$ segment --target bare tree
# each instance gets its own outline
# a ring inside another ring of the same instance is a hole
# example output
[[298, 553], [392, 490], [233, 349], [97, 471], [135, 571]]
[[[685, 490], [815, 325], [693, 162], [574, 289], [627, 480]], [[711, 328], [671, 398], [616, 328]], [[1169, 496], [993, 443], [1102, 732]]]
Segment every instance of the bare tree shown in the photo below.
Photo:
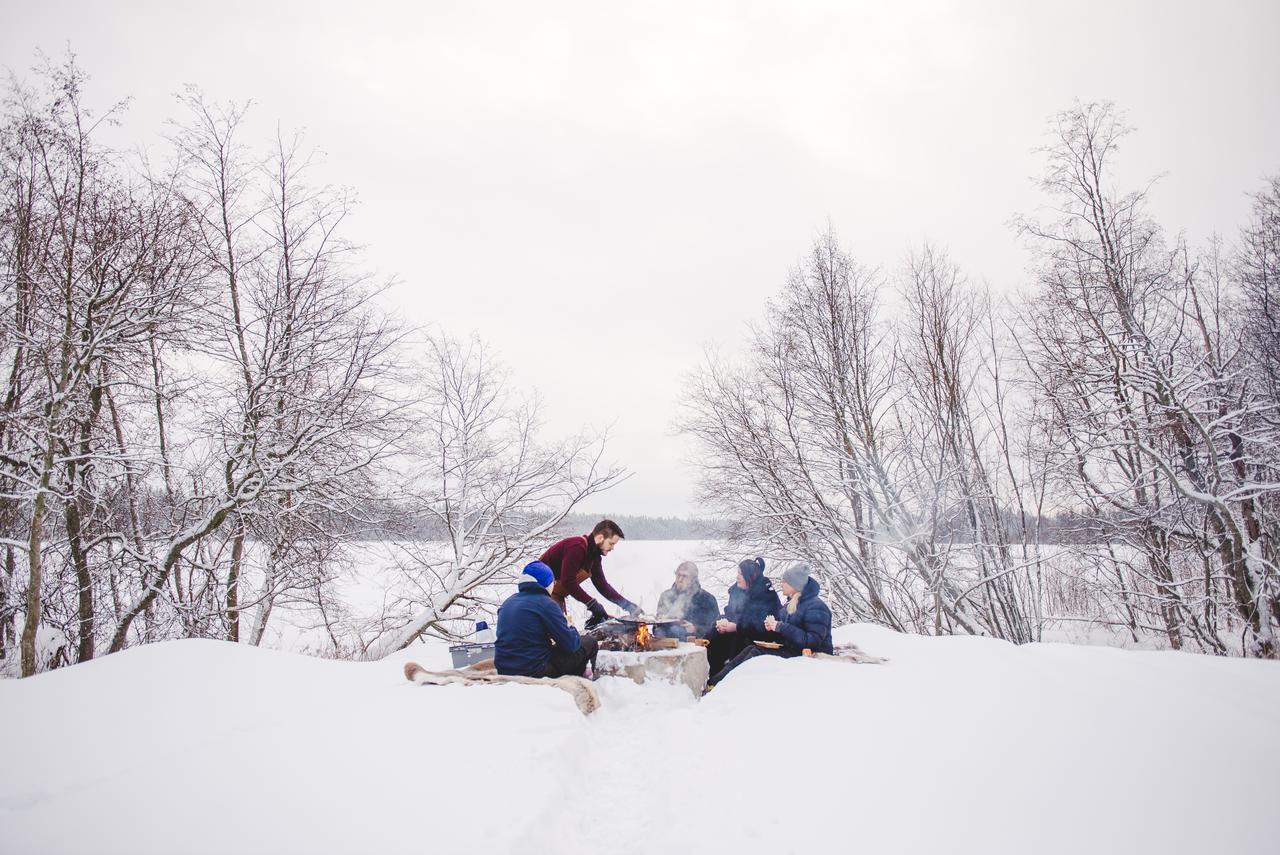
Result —
[[[829, 589], [837, 617], [874, 620], [899, 629], [982, 633], [1026, 641], [1038, 631], [1016, 581], [1034, 561], [1013, 555], [1003, 513], [1007, 496], [996, 490], [996, 465], [1005, 453], [1000, 382], [990, 384], [995, 401], [976, 401], [975, 372], [989, 365], [973, 346], [986, 309], [942, 256], [931, 249], [912, 263], [905, 292], [911, 321], [907, 330], [880, 320], [881, 288], [878, 274], [857, 265], [830, 232], [821, 238], [769, 308], [765, 324], [756, 333], [747, 365], [735, 369], [713, 359], [692, 381], [683, 429], [698, 441], [702, 496], [717, 513], [736, 521], [731, 540], [741, 548], [812, 560]], [[958, 561], [956, 518], [966, 517], [969, 561]], [[991, 423], [979, 429], [979, 416]]]
[[341, 226], [353, 203], [346, 193], [307, 184], [309, 160], [295, 139], [259, 161], [234, 140], [241, 112], [208, 108], [195, 92], [184, 100], [196, 118], [177, 138], [179, 159], [160, 173], [95, 143], [96, 128], [120, 114], [119, 106], [98, 119], [82, 104], [83, 74], [72, 60], [42, 70], [43, 90], [12, 83], [4, 115], [0, 244], [3, 248], [3, 322], [0, 333], [8, 376], [0, 437], [0, 508], [6, 561], [0, 605], [0, 641], [9, 653], [21, 617], [22, 671], [36, 671], [36, 638], [43, 625], [72, 639], [78, 661], [137, 642], [188, 634], [238, 638], [241, 612], [254, 609], [253, 641], [260, 640], [278, 595], [319, 598], [332, 577], [337, 541], [357, 531], [353, 512], [374, 493], [372, 470], [399, 435], [391, 386], [396, 377], [398, 333], [373, 303], [378, 291], [360, 271], [355, 249], [341, 239]]
[[[999, 372], [1002, 354], [990, 295], [970, 284], [958, 268], [938, 249], [928, 245], [908, 259], [903, 284], [905, 312], [901, 340], [903, 373], [909, 393], [900, 401], [910, 457], [918, 461], [916, 477], [932, 485], [932, 501], [927, 511], [934, 552], [969, 552], [975, 572], [961, 598], [978, 604], [984, 626], [997, 636], [1024, 643], [1039, 638], [1038, 595], [1030, 569], [1039, 567], [1040, 553], [1025, 524], [1025, 490], [1033, 488], [1033, 480], [1024, 485], [1013, 471], [1021, 457], [1010, 441], [1010, 415], [1004, 401], [1009, 393], [1008, 381]], [[1019, 527], [1010, 528], [1014, 507], [1018, 508]]]
[[1240, 308], [1249, 355], [1257, 367], [1257, 381], [1272, 400], [1280, 400], [1280, 175], [1269, 178], [1265, 188], [1255, 195], [1251, 221], [1243, 230], [1232, 273], [1238, 281], [1243, 302]]
[[581, 435], [548, 445], [538, 440], [537, 400], [519, 400], [511, 393], [507, 373], [477, 338], [462, 342], [441, 333], [429, 338], [420, 389], [414, 391], [415, 430], [402, 458], [405, 471], [403, 505], [415, 518], [425, 518], [442, 541], [402, 543], [396, 546], [404, 592], [391, 603], [363, 653], [372, 660], [401, 649], [427, 631], [450, 637], [449, 622], [463, 616], [470, 605], [489, 611], [495, 604], [484, 595], [484, 587], [536, 556], [557, 524], [582, 501], [620, 481], [624, 472], [601, 463], [605, 442]]
[[[101, 443], [103, 414], [114, 387], [127, 383], [153, 331], [168, 324], [181, 302], [182, 276], [170, 276], [188, 253], [184, 209], [168, 184], [130, 175], [110, 151], [94, 142], [96, 129], [119, 114], [119, 105], [98, 119], [82, 104], [83, 75], [71, 57], [61, 65], [46, 64], [41, 73], [46, 88], [38, 92], [13, 84], [6, 122], [6, 186], [12, 218], [6, 218], [6, 288], [14, 304], [4, 336], [13, 353], [5, 424], [7, 501], [22, 508], [28, 531], [20, 546], [28, 559], [22, 645], [23, 674], [35, 671], [35, 638], [45, 610], [45, 550], [64, 544], [74, 576], [78, 658], [92, 658], [96, 631], [94, 555], [120, 540], [119, 529], [106, 524], [96, 481], [99, 472], [120, 467], [122, 458]], [[49, 527], [49, 510], [61, 509], [65, 530]]]
[[1144, 191], [1119, 194], [1110, 188], [1110, 165], [1127, 129], [1110, 105], [1088, 104], [1057, 116], [1043, 187], [1058, 213], [1049, 223], [1024, 218], [1020, 226], [1036, 251], [1039, 289], [1030, 319], [1032, 367], [1051, 410], [1061, 452], [1055, 456], [1062, 485], [1092, 506], [1113, 534], [1142, 556], [1117, 577], [1124, 607], [1155, 614], [1172, 647], [1181, 647], [1190, 637], [1209, 650], [1223, 650], [1227, 644], [1206, 605], [1227, 591], [1226, 604], [1242, 623], [1246, 653], [1275, 656], [1276, 567], [1267, 555], [1257, 506], [1279, 489], [1267, 451], [1277, 440], [1270, 421], [1276, 401], [1245, 383], [1238, 326], [1229, 316], [1218, 264], [1201, 265], [1179, 240], [1167, 246], [1157, 225], [1146, 213]]
[[[272, 157], [256, 169], [238, 149], [235, 135], [243, 112], [238, 108], [213, 109], [195, 92], [183, 99], [194, 119], [176, 138], [192, 166], [187, 191], [202, 224], [211, 314], [207, 327], [212, 333], [200, 346], [216, 367], [202, 379], [205, 395], [200, 422], [219, 426], [211, 441], [194, 440], [187, 446], [186, 478], [191, 494], [176, 529], [148, 539], [162, 548], [136, 557], [146, 569], [138, 596], [124, 612], [112, 640], [113, 650], [125, 644], [131, 621], [147, 608], [185, 562], [189, 567], [186, 609], [209, 609], [218, 601], [227, 638], [238, 641], [241, 611], [256, 609], [253, 641], [261, 640], [276, 595], [300, 584], [313, 586], [318, 578], [315, 566], [294, 558], [330, 555], [307, 543], [368, 495], [368, 474], [397, 438], [396, 403], [390, 396], [396, 370], [397, 331], [371, 302], [376, 292], [351, 264], [355, 248], [340, 239], [339, 228], [352, 207], [347, 195], [306, 185], [308, 161], [296, 141], [278, 144]], [[256, 596], [248, 602], [241, 597], [249, 533], [254, 519], [264, 554]], [[229, 538], [216, 549], [201, 548], [203, 540], [230, 522]]]

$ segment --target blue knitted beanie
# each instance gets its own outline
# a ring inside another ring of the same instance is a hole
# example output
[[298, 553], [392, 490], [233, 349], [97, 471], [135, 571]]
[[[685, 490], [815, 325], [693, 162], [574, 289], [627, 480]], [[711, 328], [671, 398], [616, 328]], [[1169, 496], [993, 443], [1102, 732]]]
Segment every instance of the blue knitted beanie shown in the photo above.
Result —
[[554, 583], [555, 579], [554, 574], [550, 567], [541, 561], [534, 561], [524, 567], [521, 575], [517, 580], [517, 584], [532, 582], [537, 584], [544, 588], [550, 588]]

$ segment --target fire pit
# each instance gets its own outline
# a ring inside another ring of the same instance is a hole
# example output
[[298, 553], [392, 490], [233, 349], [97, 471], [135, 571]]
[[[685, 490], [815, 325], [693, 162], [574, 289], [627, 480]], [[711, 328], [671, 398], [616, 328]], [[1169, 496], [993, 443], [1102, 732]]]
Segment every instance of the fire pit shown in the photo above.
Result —
[[650, 616], [641, 615], [635, 618], [613, 618], [602, 623], [586, 633], [596, 639], [601, 650], [633, 652], [644, 652], [677, 648], [680, 643], [679, 639], [667, 637], [660, 630], [677, 629], [683, 631], [682, 623], [677, 620], [665, 620]]
[[637, 618], [611, 619], [592, 629], [589, 633], [599, 644], [596, 673], [603, 676], [625, 677], [643, 685], [647, 680], [686, 685], [695, 697], [700, 696], [709, 676], [708, 662], [705, 649], [698, 645], [660, 636], [656, 631], [666, 628], [683, 628], [681, 621], [663, 620], [642, 615]]

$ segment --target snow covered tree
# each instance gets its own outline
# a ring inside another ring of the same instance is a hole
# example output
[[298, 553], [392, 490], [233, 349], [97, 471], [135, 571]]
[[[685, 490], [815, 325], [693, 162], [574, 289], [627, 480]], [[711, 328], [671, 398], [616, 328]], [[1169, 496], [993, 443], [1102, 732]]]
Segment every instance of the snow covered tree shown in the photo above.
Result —
[[[974, 373], [989, 367], [973, 340], [984, 318], [976, 297], [941, 254], [929, 248], [910, 265], [904, 290], [910, 321], [906, 330], [882, 319], [883, 283], [878, 274], [858, 265], [830, 232], [817, 241], [756, 330], [746, 365], [732, 368], [714, 359], [693, 378], [683, 429], [698, 442], [702, 497], [716, 513], [735, 521], [730, 539], [738, 548], [813, 561], [829, 591], [838, 618], [873, 620], [902, 630], [979, 632], [1023, 641], [1035, 636], [1036, 625], [1015, 582], [1028, 564], [1012, 553], [1002, 511], [1008, 497], [996, 492], [995, 464], [1000, 461], [999, 408], [977, 400]], [[953, 548], [959, 519], [965, 520], [971, 561], [961, 561]]]
[[193, 91], [183, 100], [195, 117], [176, 137], [179, 158], [162, 173], [99, 144], [98, 130], [122, 113], [119, 105], [98, 118], [83, 103], [84, 73], [70, 60], [41, 68], [38, 88], [12, 83], [0, 132], [0, 250], [6, 396], [0, 424], [0, 521], [3, 525], [4, 573], [0, 587], [0, 643], [7, 661], [18, 644], [24, 675], [37, 671], [36, 641], [42, 630], [70, 638], [76, 661], [142, 641], [181, 636], [240, 638], [241, 613], [252, 609], [251, 641], [259, 641], [278, 596], [321, 599], [335, 566], [335, 543], [359, 533], [353, 512], [375, 492], [373, 471], [400, 431], [391, 386], [397, 366], [398, 333], [373, 303], [377, 290], [362, 274], [340, 228], [352, 205], [347, 193], [308, 185], [309, 161], [298, 143], [278, 141], [273, 155], [260, 159], [236, 143], [240, 111], [211, 108]]
[[463, 616], [470, 605], [490, 612], [495, 603], [484, 594], [486, 584], [505, 579], [524, 562], [535, 559], [557, 525], [582, 501], [618, 482], [625, 473], [602, 462], [604, 439], [581, 435], [548, 444], [539, 440], [538, 400], [520, 398], [512, 392], [508, 374], [478, 338], [463, 341], [437, 333], [428, 340], [420, 386], [411, 394], [414, 429], [401, 457], [405, 473], [401, 504], [414, 518], [425, 519], [441, 541], [409, 541], [395, 545], [405, 591], [390, 603], [365, 648], [364, 657], [374, 660], [400, 649], [427, 631], [450, 637], [449, 622]]
[[1219, 605], [1235, 615], [1249, 655], [1276, 656], [1277, 573], [1266, 544], [1259, 509], [1280, 491], [1272, 450], [1277, 442], [1274, 396], [1251, 380], [1238, 318], [1231, 316], [1228, 289], [1214, 260], [1197, 261], [1179, 239], [1169, 244], [1147, 212], [1145, 191], [1118, 193], [1110, 187], [1112, 160], [1127, 130], [1111, 105], [1087, 103], [1056, 117], [1043, 186], [1058, 216], [1047, 223], [1025, 218], [1020, 224], [1036, 255], [1037, 294], [1029, 315], [1031, 365], [1051, 412], [1057, 482], [1093, 511], [1109, 536], [1140, 557], [1121, 556], [1116, 565], [1119, 595], [1124, 608], [1152, 615], [1173, 648], [1193, 640], [1208, 650], [1226, 651], [1228, 627], [1219, 625]]
[[[13, 86], [6, 109], [3, 175], [5, 214], [3, 218], [5, 321], [3, 336], [9, 370], [4, 418], [3, 499], [9, 524], [26, 526], [21, 540], [6, 532], [7, 566], [14, 567], [14, 552], [21, 551], [27, 561], [21, 672], [35, 672], [35, 639], [45, 613], [47, 581], [73, 585], [78, 658], [92, 658], [99, 621], [95, 599], [95, 564], [124, 540], [120, 527], [108, 523], [102, 480], [128, 466], [127, 456], [109, 442], [116, 396], [145, 364], [148, 342], [179, 324], [177, 317], [185, 308], [186, 273], [191, 257], [189, 218], [171, 183], [127, 171], [112, 152], [96, 143], [95, 131], [119, 114], [119, 105], [98, 118], [82, 103], [83, 74], [71, 58], [59, 66], [47, 62], [41, 70], [42, 89]], [[63, 549], [74, 578], [46, 580], [45, 548]], [[60, 511], [64, 525], [60, 532], [49, 516]]]
[[[313, 590], [326, 581], [325, 567], [334, 534], [348, 527], [336, 524], [371, 493], [370, 473], [397, 437], [399, 404], [391, 398], [399, 334], [372, 302], [376, 291], [353, 264], [355, 248], [341, 239], [339, 228], [353, 205], [347, 194], [306, 184], [311, 161], [297, 141], [278, 141], [272, 156], [258, 162], [237, 143], [243, 108], [210, 106], [197, 91], [189, 91], [183, 100], [193, 118], [175, 137], [187, 163], [185, 192], [200, 221], [207, 302], [206, 337], [195, 344], [215, 367], [203, 376], [197, 422], [217, 429], [204, 437], [188, 423], [185, 472], [190, 491], [178, 528], [151, 538], [166, 546], [143, 560], [146, 582], [115, 632], [113, 649], [124, 643], [130, 620], [148, 606], [162, 587], [172, 583], [174, 599], [196, 627], [216, 609], [227, 638], [239, 641], [241, 613], [253, 609], [252, 641], [260, 642], [277, 596], [291, 589]], [[255, 565], [257, 583], [252, 597], [241, 596], [250, 535], [265, 553]], [[226, 539], [203, 540], [226, 526]]]

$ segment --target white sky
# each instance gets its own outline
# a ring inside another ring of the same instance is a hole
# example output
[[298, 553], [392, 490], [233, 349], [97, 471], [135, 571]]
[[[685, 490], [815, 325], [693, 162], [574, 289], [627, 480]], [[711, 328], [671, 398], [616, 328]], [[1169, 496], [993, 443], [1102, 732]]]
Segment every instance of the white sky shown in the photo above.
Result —
[[1032, 185], [1047, 118], [1075, 100], [1114, 99], [1138, 130], [1122, 150], [1125, 182], [1167, 172], [1152, 198], [1164, 225], [1200, 242], [1215, 230], [1234, 237], [1264, 176], [1280, 170], [1279, 3], [967, 2], [328, 3], [82, 3], [0, 0], [0, 62], [24, 76], [37, 47], [56, 55], [68, 42], [92, 77], [89, 99], [101, 103], [134, 96], [125, 131], [133, 142], [156, 145], [175, 90], [194, 82], [214, 99], [254, 99], [254, 134], [301, 127], [327, 155], [327, 178], [356, 188], [363, 202], [347, 236], [366, 245], [369, 265], [402, 281], [390, 298], [409, 322], [482, 335], [512, 367], [516, 381], [542, 393], [551, 434], [612, 425], [611, 457], [635, 473], [630, 481], [592, 503], [589, 510], [670, 515], [694, 513], [684, 444], [671, 432], [683, 381], [710, 344], [732, 351], [828, 218], [861, 261], [893, 271], [908, 248], [926, 238], [946, 247], [970, 275], [1004, 289], [1019, 286], [1025, 259], [1007, 223], [1041, 202]]

